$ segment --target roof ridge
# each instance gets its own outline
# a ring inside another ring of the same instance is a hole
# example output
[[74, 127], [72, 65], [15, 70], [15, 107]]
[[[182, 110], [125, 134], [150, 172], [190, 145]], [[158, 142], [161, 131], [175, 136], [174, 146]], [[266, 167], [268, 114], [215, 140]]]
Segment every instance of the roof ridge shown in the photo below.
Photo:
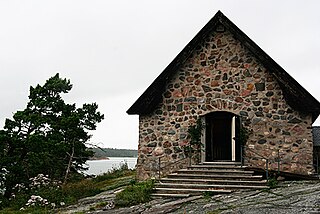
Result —
[[[312, 121], [314, 122], [320, 113], [320, 103], [303, 87], [289, 74], [279, 65], [251, 39], [231, 21], [219, 10], [210, 20], [196, 35], [183, 49], [153, 82], [137, 100], [127, 111], [128, 114], [137, 114], [142, 115], [151, 113], [162, 99], [162, 93], [164, 92], [166, 84], [193, 52], [199, 43], [220, 23], [226, 27], [256, 58], [266, 67], [269, 72], [271, 72], [278, 82], [289, 105], [299, 111], [312, 113]], [[304, 102], [300, 102], [301, 97], [304, 97]]]

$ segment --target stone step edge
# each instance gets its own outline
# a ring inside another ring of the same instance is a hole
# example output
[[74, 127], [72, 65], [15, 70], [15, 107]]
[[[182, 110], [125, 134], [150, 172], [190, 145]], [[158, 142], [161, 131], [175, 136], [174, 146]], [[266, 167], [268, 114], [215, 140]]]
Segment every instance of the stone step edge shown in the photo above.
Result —
[[162, 178], [159, 182], [160, 184], [163, 180], [163, 182], [173, 181], [186, 182], [202, 182], [225, 183], [253, 183], [266, 184], [267, 182], [267, 180], [259, 180], [255, 181], [249, 180], [251, 181], [245, 180], [222, 180], [204, 179], [192, 179], [174, 178]]
[[213, 188], [230, 189], [230, 188], [241, 189], [266, 189], [270, 187], [266, 186], [262, 186], [244, 185], [215, 185], [197, 184], [186, 184], [168, 183], [164, 183], [160, 184], [156, 184], [156, 187], [168, 186], [179, 187], [186, 187], [191, 188], [189, 187], [202, 188], [209, 188], [207, 189]]
[[209, 173], [239, 173], [248, 174], [252, 174], [255, 172], [253, 171], [236, 170], [204, 170], [198, 169], [200, 170], [190, 169], [181, 169], [175, 172], [178, 172], [176, 173], [183, 172], [197, 172], [202, 173], [200, 172]]
[[219, 165], [241, 165], [241, 162], [231, 162], [231, 161], [229, 162], [225, 161], [227, 162], [220, 161], [222, 162], [217, 162], [217, 161], [215, 162], [203, 162], [200, 164], [198, 165], [216, 165], [214, 164]]
[[240, 178], [244, 179], [246, 178], [253, 179], [251, 178], [257, 179], [261, 179], [262, 177], [262, 175], [205, 175], [193, 174], [173, 173], [168, 175], [168, 176], [185, 177], [207, 177], [224, 178]]
[[190, 165], [192, 166], [188, 166], [188, 168], [217, 168], [221, 169], [219, 168], [232, 169], [245, 169], [249, 167], [245, 166], [241, 166], [243, 167], [236, 165], [225, 165], [227, 166], [221, 165]]
[[190, 197], [190, 194], [182, 194], [176, 193], [177, 194], [173, 193], [169, 194], [171, 193], [164, 194], [163, 192], [163, 194], [159, 193], [153, 193], [152, 192], [151, 197], [165, 197], [180, 198], [185, 198]]
[[190, 192], [204, 192], [221, 193], [231, 193], [234, 191], [230, 190], [225, 190], [223, 189], [219, 190], [213, 189], [215, 190], [211, 189], [191, 189], [181, 188], [183, 189], [179, 188], [169, 188], [155, 187], [154, 190], [157, 191], [173, 191]]

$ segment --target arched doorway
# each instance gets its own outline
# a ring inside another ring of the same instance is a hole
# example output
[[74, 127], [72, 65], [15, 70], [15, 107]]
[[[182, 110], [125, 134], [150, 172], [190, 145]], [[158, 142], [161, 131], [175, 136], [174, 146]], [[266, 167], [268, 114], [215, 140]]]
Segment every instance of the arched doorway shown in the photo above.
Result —
[[210, 113], [205, 116], [206, 129], [205, 130], [205, 158], [204, 162], [223, 161], [240, 161], [240, 148], [239, 137], [240, 121], [239, 116], [229, 112], [225, 112], [216, 112]]

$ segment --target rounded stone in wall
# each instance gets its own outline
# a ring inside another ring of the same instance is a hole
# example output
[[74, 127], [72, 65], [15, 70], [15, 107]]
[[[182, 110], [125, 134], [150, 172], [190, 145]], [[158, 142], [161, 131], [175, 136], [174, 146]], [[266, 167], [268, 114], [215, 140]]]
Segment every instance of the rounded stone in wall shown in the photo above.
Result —
[[254, 113], [256, 114], [255, 115], [258, 117], [263, 117], [264, 115], [262, 111], [258, 111]]
[[264, 139], [260, 139], [259, 141], [258, 139], [258, 144], [265, 144], [267, 141]]
[[265, 89], [265, 84], [263, 83], [255, 83], [256, 92], [257, 91], [264, 91]]
[[177, 153], [182, 152], [181, 148], [177, 146], [178, 147], [173, 147], [173, 148], [176, 154]]
[[174, 135], [176, 133], [175, 130], [171, 129], [168, 131], [169, 136], [170, 135]]
[[163, 148], [159, 147], [156, 147], [153, 152], [153, 155], [158, 156], [162, 155], [164, 152]]
[[163, 147], [166, 148], [173, 146], [171, 145], [173, 144], [167, 141], [163, 143]]
[[151, 142], [146, 145], [149, 147], [156, 147], [157, 143], [155, 142]]
[[240, 111], [240, 115], [243, 116], [247, 117], [248, 115], [249, 114], [245, 111]]
[[164, 153], [169, 155], [170, 154], [172, 153], [172, 150], [168, 148], [167, 147], [164, 151]]

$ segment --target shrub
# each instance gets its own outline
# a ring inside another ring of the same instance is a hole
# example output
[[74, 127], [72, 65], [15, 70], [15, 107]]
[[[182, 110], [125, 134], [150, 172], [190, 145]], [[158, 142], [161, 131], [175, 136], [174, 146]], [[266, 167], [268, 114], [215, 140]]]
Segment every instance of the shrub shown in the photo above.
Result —
[[134, 170], [128, 169], [127, 164], [123, 164], [120, 168], [115, 168], [105, 174], [94, 179], [81, 179], [81, 176], [76, 177], [73, 181], [63, 185], [61, 182], [50, 179], [47, 175], [40, 174], [33, 178], [29, 179], [28, 183], [17, 184], [12, 190], [13, 193], [10, 198], [6, 198], [3, 194], [0, 194], [0, 213], [11, 213], [18, 213], [21, 208], [25, 210], [20, 212], [33, 213], [42, 212], [47, 213], [54, 212], [56, 207], [57, 208], [74, 203], [81, 198], [92, 196], [111, 188], [119, 188], [117, 187], [131, 184], [132, 186], [136, 183], [132, 178], [134, 175]]
[[203, 193], [203, 197], [206, 199], [210, 199], [211, 197], [215, 195], [215, 193], [213, 192], [207, 191]]
[[74, 183], [70, 183], [63, 186], [62, 187], [62, 194], [66, 197], [65, 200], [68, 204], [76, 202], [78, 199], [95, 195], [101, 192], [101, 190], [97, 187], [96, 187], [94, 183], [89, 180], [82, 180], [82, 181]]
[[131, 174], [132, 170], [131, 171], [128, 167], [128, 165], [125, 161], [125, 163], [121, 164], [119, 168], [113, 168], [107, 172], [103, 174], [98, 176], [95, 178], [94, 179], [95, 182], [99, 182], [116, 178], [125, 176]]
[[89, 196], [92, 196], [101, 192], [100, 188], [96, 187], [92, 181], [88, 180], [83, 180], [78, 182], [61, 185], [61, 182], [51, 180], [47, 175], [40, 174], [35, 177], [30, 179], [30, 183], [28, 185], [22, 184], [18, 184], [14, 187], [12, 196], [8, 201], [2, 198], [3, 202], [3, 207], [9, 207], [15, 210], [32, 208], [39, 208], [41, 207], [47, 209], [55, 208], [64, 206], [67, 204], [75, 203], [78, 199]]
[[202, 130], [204, 129], [204, 125], [201, 119], [199, 118], [196, 122], [196, 124], [194, 125], [189, 126], [188, 131], [188, 138], [190, 138], [190, 142], [182, 146], [184, 153], [186, 157], [194, 157], [197, 163], [198, 162], [200, 161], [200, 154], [202, 146], [203, 146], [201, 142]]
[[140, 203], [144, 203], [150, 201], [151, 197], [151, 194], [154, 186], [154, 182], [153, 180], [150, 180], [142, 182], [134, 184], [130, 186], [128, 186], [122, 191], [117, 194], [115, 200], [115, 205], [119, 207], [125, 207], [135, 205]]
[[270, 188], [272, 189], [277, 187], [278, 183], [277, 178], [274, 176], [273, 176], [268, 179], [268, 183], [267, 183]]
[[[38, 207], [50, 207], [51, 203], [55, 202], [61, 198], [56, 196], [61, 195], [61, 190], [60, 183], [49, 178], [48, 175], [39, 174], [35, 177], [29, 179], [29, 184], [20, 183], [15, 185], [12, 189], [11, 193], [12, 191], [11, 197], [4, 201], [3, 206], [5, 207], [9, 207], [16, 210], [21, 208]], [[62, 200], [58, 203], [63, 202]]]

